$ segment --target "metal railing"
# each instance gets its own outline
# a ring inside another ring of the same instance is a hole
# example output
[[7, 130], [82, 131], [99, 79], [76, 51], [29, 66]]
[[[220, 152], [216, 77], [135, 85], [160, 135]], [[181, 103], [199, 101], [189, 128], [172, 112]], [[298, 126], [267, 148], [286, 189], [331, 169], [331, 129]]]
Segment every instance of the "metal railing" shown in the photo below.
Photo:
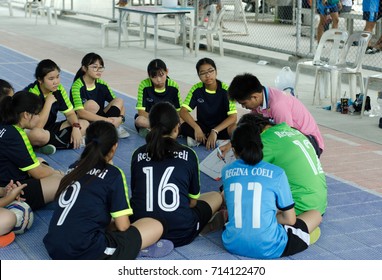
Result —
[[[245, 11], [245, 3], [240, 0], [222, 0], [222, 4], [226, 6], [226, 14], [223, 21], [224, 33], [224, 41], [236, 44], [264, 49], [292, 55], [298, 58], [313, 58], [317, 44], [315, 36], [319, 18], [315, 11], [316, 1], [313, 1], [313, 7], [307, 9], [304, 5], [303, 0], [264, 0], [264, 7], [260, 8], [260, 0], [253, 0], [257, 4], [255, 12]], [[116, 19], [115, 8], [116, 0], [109, 1], [101, 0], [63, 0], [61, 1], [56, 1], [59, 8], [66, 12], [88, 15], [112, 20]], [[365, 55], [363, 65], [364, 69], [382, 71], [382, 52], [371, 55]], [[359, 19], [352, 20], [354, 32], [363, 30], [365, 22]], [[151, 5], [153, 0], [130, 0], [137, 4], [142, 4]], [[355, 1], [356, 5], [354, 7], [359, 16], [362, 12], [361, 1]], [[339, 29], [346, 29], [347, 27], [345, 18], [340, 18]], [[378, 39], [375, 34], [373, 41]], [[188, 3], [193, 3], [189, 0]]]

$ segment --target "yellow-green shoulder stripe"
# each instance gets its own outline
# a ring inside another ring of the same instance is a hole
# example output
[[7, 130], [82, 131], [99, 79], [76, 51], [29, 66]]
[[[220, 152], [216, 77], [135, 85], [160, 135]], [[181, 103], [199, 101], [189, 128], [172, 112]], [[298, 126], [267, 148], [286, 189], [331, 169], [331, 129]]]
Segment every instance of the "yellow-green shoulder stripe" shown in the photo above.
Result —
[[85, 86], [80, 77], [73, 83], [71, 90], [72, 97], [74, 105], [74, 110], [76, 111], [84, 108], [81, 97], [81, 91], [80, 93], [81, 88]]
[[67, 107], [68, 108], [64, 111], [61, 112], [65, 114], [67, 113], [72, 110], [73, 110], [73, 106], [70, 101], [67, 93], [65, 89], [61, 83], [60, 85], [59, 83], [57, 91], [58, 90], [59, 90], [62, 96]]
[[122, 178], [124, 187], [125, 197], [127, 202], [128, 208], [123, 210], [111, 213], [111, 216], [114, 218], [124, 215], [132, 215], [133, 213], [133, 211], [130, 204], [129, 198], [128, 187], [126, 177], [123, 171], [123, 170], [116, 166], [115, 167], [120, 171]]
[[41, 164], [40, 163], [35, 153], [27, 135], [23, 129], [15, 125], [12, 126], [18, 131], [21, 136], [32, 159], [34, 163], [33, 164], [23, 168], [20, 168], [21, 171], [25, 172], [37, 167]]

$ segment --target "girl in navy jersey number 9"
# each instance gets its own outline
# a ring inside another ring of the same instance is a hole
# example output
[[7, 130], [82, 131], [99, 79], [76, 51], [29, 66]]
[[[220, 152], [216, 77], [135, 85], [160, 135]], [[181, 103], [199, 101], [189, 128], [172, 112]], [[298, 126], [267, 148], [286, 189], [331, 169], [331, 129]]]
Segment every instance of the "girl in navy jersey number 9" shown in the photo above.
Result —
[[118, 145], [118, 132], [112, 123], [104, 121], [97, 121], [90, 124], [86, 132], [85, 148], [79, 160], [70, 166], [69, 172], [62, 180], [56, 194], [58, 203], [51, 220], [48, 233], [44, 239], [44, 243], [50, 256], [54, 259], [135, 259], [142, 248], [141, 256], [160, 257], [170, 253], [174, 245], [166, 239], [156, 243], [165, 231], [162, 223], [155, 219], [150, 218], [140, 219], [131, 225], [129, 217], [133, 212], [130, 206], [126, 178], [123, 171], [111, 163]]

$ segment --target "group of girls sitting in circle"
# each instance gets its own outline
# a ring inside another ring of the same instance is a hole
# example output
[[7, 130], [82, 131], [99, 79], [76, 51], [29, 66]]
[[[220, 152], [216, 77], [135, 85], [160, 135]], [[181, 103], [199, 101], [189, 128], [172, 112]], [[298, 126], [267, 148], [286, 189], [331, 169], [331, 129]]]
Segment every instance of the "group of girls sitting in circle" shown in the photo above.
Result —
[[[34, 211], [54, 201], [55, 207], [48, 231], [42, 240], [51, 259], [134, 259], [138, 257], [163, 257], [171, 253], [173, 248], [189, 244], [198, 236], [224, 228], [222, 238], [224, 247], [231, 253], [256, 258], [276, 258], [298, 253], [316, 241], [320, 234], [318, 226], [326, 209], [326, 181], [317, 155], [309, 137], [287, 125], [271, 129], [273, 122], [265, 123], [268, 119], [252, 114], [243, 116], [237, 125], [236, 101], [241, 102], [230, 95], [230, 87], [217, 79], [217, 69], [213, 60], [203, 57], [195, 66], [201, 82], [194, 84], [182, 103], [178, 84], [169, 78], [167, 66], [160, 58], [150, 62], [147, 71], [149, 77], [139, 84], [134, 125], [138, 133], [145, 137], [145, 144], [135, 150], [131, 159], [130, 195], [125, 172], [112, 163], [118, 147], [118, 139], [129, 137], [128, 132], [121, 126], [125, 121], [125, 108], [123, 100], [117, 97], [101, 76], [105, 68], [103, 59], [95, 53], [88, 53], [84, 58], [73, 82], [69, 97], [60, 82], [60, 68], [51, 60], [41, 60], [36, 69], [36, 82], [14, 94], [11, 85], [0, 79], [0, 186], [0, 245], [5, 246], [15, 239], [12, 229], [16, 221], [13, 213], [4, 207], [14, 200], [25, 200]], [[262, 141], [265, 128], [271, 134], [297, 137], [282, 145], [292, 150], [295, 145], [306, 161], [310, 159], [310, 179], [316, 176], [318, 189], [308, 202], [299, 200], [297, 195], [306, 195], [299, 189], [293, 187], [286, 171], [272, 163], [273, 157], [263, 160], [266, 148]], [[222, 169], [222, 189], [201, 194], [198, 156], [192, 147], [200, 144], [211, 150], [218, 146], [218, 140], [230, 140], [237, 160]], [[84, 148], [78, 160], [71, 164], [65, 174], [52, 168], [44, 159], [36, 156], [35, 151], [50, 154], [57, 149], [75, 149]], [[58, 110], [65, 114], [66, 120], [57, 122]], [[178, 136], [187, 137], [187, 145], [180, 144]], [[189, 114], [196, 108], [196, 120]], [[262, 120], [250, 120], [256, 116]]]

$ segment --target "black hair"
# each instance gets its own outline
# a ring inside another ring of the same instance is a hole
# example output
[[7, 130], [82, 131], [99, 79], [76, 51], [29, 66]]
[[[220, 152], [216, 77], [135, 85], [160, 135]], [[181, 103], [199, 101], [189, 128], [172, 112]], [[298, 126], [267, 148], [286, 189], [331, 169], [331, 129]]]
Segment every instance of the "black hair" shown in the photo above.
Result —
[[246, 113], [248, 114], [244, 114], [240, 119], [239, 118], [238, 125], [245, 124], [249, 124], [254, 127], [258, 127], [261, 133], [265, 128], [267, 126], [271, 126], [275, 125], [273, 121], [269, 118], [268, 118], [256, 113]]
[[212, 59], [208, 58], [203, 58], [199, 60], [196, 65], [196, 70], [199, 77], [199, 71], [201, 66], [207, 64], [211, 65], [215, 70], [217, 70], [215, 62]]
[[163, 72], [165, 72], [167, 71], [167, 67], [165, 63], [165, 62], [160, 59], [154, 59], [148, 64], [147, 68], [147, 72], [149, 76], [149, 77], [153, 78], [157, 76]]
[[26, 112], [33, 114], [39, 114], [42, 109], [42, 102], [40, 98], [36, 95], [27, 91], [20, 91], [11, 96], [5, 96], [0, 102], [0, 123], [10, 125], [14, 125], [19, 123], [21, 117], [21, 113]]
[[146, 138], [147, 147], [147, 151], [150, 157], [154, 160], [160, 161], [165, 159], [173, 157], [173, 152], [181, 149], [181, 145], [174, 139], [170, 137], [167, 137], [179, 123], [180, 119], [178, 114], [175, 108], [171, 103], [167, 102], [159, 102], [154, 105], [151, 109], [149, 113], [149, 120], [151, 129]]
[[254, 127], [252, 124], [245, 123], [238, 126], [234, 131], [231, 140], [232, 147], [233, 147], [237, 156], [244, 161], [247, 165], [255, 165], [260, 162], [263, 158], [263, 145], [260, 136], [261, 132], [258, 127]]
[[58, 65], [53, 61], [49, 59], [46, 59], [39, 62], [35, 70], [35, 78], [38, 80], [42, 81], [47, 74], [55, 70], [59, 71], [57, 72], [61, 72], [61, 71]]
[[90, 65], [96, 63], [98, 60], [102, 67], [104, 67], [104, 62], [101, 56], [93, 52], [92, 52], [87, 54], [82, 58], [81, 65], [81, 66], [77, 72], [73, 80], [73, 82], [77, 80], [78, 78], [83, 76], [86, 73], [83, 71], [83, 67], [87, 67], [86, 68]]
[[11, 84], [7, 81], [2, 79], [0, 79], [0, 100], [4, 97], [9, 95], [12, 92], [10, 91], [14, 91], [14, 89]]
[[262, 92], [264, 87], [263, 86], [260, 82], [257, 77], [249, 73], [246, 73], [235, 76], [230, 85], [228, 89], [228, 94], [230, 99], [233, 100], [240, 101], [248, 99], [253, 93], [257, 93]]
[[86, 144], [85, 148], [81, 155], [76, 167], [69, 173], [63, 177], [56, 193], [55, 198], [58, 198], [60, 194], [66, 190], [73, 182], [78, 180], [86, 174], [90, 170], [96, 166], [100, 166], [101, 169], [105, 169], [107, 162], [105, 158], [112, 148], [118, 141], [118, 135], [116, 129], [113, 124], [105, 121], [95, 121], [90, 124], [86, 130], [85, 144]]

